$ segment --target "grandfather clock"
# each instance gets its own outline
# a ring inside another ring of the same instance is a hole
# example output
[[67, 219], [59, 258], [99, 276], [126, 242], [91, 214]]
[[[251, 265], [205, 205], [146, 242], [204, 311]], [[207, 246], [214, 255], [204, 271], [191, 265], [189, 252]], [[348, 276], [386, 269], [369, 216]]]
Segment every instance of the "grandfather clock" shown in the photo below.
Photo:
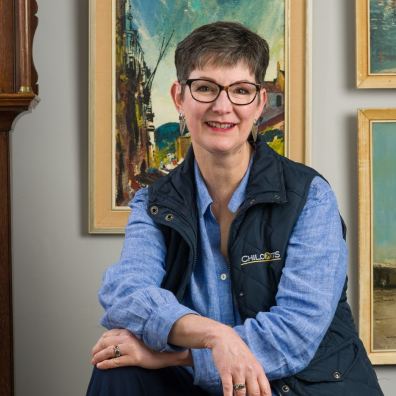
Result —
[[0, 396], [8, 396], [13, 395], [13, 346], [11, 268], [11, 213], [10, 186], [9, 135], [18, 116], [32, 107], [36, 101], [38, 91], [37, 76], [32, 59], [32, 43], [37, 24], [37, 4], [35, 0], [0, 0]]

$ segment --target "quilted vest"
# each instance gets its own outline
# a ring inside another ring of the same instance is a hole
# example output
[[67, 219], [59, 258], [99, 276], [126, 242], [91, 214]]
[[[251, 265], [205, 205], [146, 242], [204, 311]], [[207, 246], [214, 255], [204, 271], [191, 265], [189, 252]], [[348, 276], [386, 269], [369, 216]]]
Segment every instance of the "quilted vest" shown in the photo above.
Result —
[[[292, 230], [305, 204], [312, 179], [319, 175], [315, 170], [276, 154], [264, 141], [258, 140], [248, 181], [245, 200], [240, 207], [230, 228], [228, 248], [233, 291], [241, 318], [255, 317], [258, 312], [268, 311], [275, 303], [275, 298], [285, 261], [287, 248]], [[271, 381], [271, 388], [280, 395], [317, 396], [372, 396], [383, 395], [372, 367], [362, 344], [358, 337], [346, 296], [347, 281], [333, 319], [314, 357], [305, 369], [289, 377]], [[167, 246], [166, 273], [161, 286], [173, 292], [181, 302], [197, 260], [197, 253], [199, 244], [198, 215], [196, 203], [196, 189], [194, 177], [194, 154], [191, 148], [185, 161], [172, 172], [149, 187], [148, 213], [156, 224], [161, 227]], [[345, 239], [345, 226], [341, 218], [344, 235]], [[250, 265], [261, 261], [264, 265]]]

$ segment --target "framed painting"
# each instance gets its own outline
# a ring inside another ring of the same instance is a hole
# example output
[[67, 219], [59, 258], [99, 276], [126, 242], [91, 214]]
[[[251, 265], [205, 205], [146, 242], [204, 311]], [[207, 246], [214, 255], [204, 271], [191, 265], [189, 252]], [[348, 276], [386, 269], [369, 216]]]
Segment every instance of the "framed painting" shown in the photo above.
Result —
[[90, 0], [90, 22], [89, 153], [90, 196], [89, 229], [90, 233], [123, 233], [129, 213], [128, 203], [138, 189], [148, 185], [169, 172], [182, 161], [190, 143], [189, 136], [179, 136], [178, 116], [169, 94], [171, 84], [176, 78], [173, 57], [177, 43], [196, 27], [219, 20], [239, 21], [269, 41], [271, 59], [265, 80], [269, 100], [259, 122], [259, 133], [264, 134], [269, 145], [279, 152], [297, 161], [309, 163], [310, 141], [310, 22], [310, 0], [253, 0], [248, 2], [237, 0], [226, 2], [218, 0], [205, 1], [171, 0]]
[[396, 190], [396, 180], [395, 176], [396, 162], [395, 150], [396, 146], [396, 109], [369, 109], [359, 110], [358, 117], [359, 130], [358, 135], [359, 191], [359, 332], [373, 364], [396, 364], [396, 316], [394, 315], [396, 303], [396, 208], [395, 204]]
[[396, 88], [396, 0], [356, 0], [356, 44], [357, 88]]

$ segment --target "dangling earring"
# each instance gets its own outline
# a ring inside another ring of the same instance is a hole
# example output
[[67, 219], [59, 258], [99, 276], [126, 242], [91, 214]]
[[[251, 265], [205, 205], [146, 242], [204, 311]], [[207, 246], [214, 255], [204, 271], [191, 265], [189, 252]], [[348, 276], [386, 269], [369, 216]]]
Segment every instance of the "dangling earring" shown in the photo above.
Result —
[[179, 114], [179, 126], [180, 136], [183, 136], [186, 128], [186, 120], [184, 115], [181, 111]]
[[258, 121], [255, 119], [253, 124], [251, 132], [252, 136], [254, 142], [256, 142], [258, 134]]

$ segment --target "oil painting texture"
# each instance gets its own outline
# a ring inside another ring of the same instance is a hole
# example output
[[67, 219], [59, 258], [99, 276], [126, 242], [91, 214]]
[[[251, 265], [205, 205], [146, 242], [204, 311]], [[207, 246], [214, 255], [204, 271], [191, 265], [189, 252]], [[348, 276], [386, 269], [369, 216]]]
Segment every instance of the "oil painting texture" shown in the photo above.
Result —
[[370, 8], [370, 73], [375, 74], [396, 74], [396, 0], [369, 0]]
[[395, 313], [396, 299], [396, 207], [395, 203], [396, 191], [396, 158], [395, 154], [396, 142], [396, 122], [372, 122], [372, 175], [373, 197], [373, 257], [374, 295], [373, 348], [381, 350], [396, 350], [396, 317]]
[[268, 41], [271, 52], [271, 60], [265, 79], [265, 86], [269, 99], [265, 109], [259, 121], [259, 133], [265, 134], [268, 144], [283, 155], [284, 148], [285, 61], [284, 57], [285, 37], [285, 0], [204, 0], [115, 0], [115, 70], [114, 78], [115, 84], [113, 142], [113, 175], [114, 179], [113, 206], [121, 208], [126, 206], [137, 190], [152, 183], [160, 177], [167, 174], [183, 160], [190, 144], [189, 133], [180, 137], [178, 116], [170, 96], [170, 88], [176, 77], [174, 62], [174, 52], [177, 44], [194, 29], [204, 24], [220, 20], [240, 22], [262, 36]]

